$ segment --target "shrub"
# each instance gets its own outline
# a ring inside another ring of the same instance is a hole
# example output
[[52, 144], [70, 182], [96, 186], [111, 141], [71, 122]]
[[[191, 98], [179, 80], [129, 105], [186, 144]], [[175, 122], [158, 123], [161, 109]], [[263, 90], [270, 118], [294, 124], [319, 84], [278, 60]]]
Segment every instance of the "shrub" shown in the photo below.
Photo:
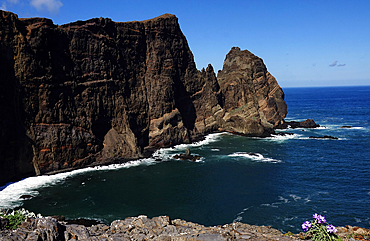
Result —
[[20, 225], [22, 222], [26, 220], [26, 218], [38, 218], [43, 217], [39, 214], [36, 215], [36, 214], [32, 212], [29, 212], [29, 211], [22, 208], [23, 209], [16, 210], [12, 210], [11, 213], [8, 209], [5, 213], [2, 211], [0, 211], [0, 215], [9, 220], [9, 224], [5, 227], [8, 229], [17, 229]]

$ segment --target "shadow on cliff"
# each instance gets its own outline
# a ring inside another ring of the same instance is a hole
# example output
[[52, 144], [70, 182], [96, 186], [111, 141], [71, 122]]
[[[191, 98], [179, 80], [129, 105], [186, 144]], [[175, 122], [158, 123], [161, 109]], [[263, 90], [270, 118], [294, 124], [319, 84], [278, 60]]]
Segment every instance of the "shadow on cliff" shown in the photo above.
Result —
[[179, 111], [183, 119], [184, 126], [190, 131], [194, 129], [195, 125], [196, 115], [196, 110], [190, 95], [186, 90], [186, 88], [183, 82], [181, 81], [179, 76], [176, 76], [174, 80], [175, 98], [175, 106]]
[[27, 136], [25, 126], [21, 123], [24, 123], [24, 118], [26, 114], [23, 107], [21, 109], [20, 92], [20, 83], [15, 77], [13, 65], [14, 65], [14, 59], [13, 52], [9, 51], [8, 46], [0, 45], [0, 59], [5, 59], [9, 60], [0, 65], [0, 186], [10, 181], [15, 181], [25, 177], [35, 175], [35, 171], [32, 165], [32, 146], [30, 138]]

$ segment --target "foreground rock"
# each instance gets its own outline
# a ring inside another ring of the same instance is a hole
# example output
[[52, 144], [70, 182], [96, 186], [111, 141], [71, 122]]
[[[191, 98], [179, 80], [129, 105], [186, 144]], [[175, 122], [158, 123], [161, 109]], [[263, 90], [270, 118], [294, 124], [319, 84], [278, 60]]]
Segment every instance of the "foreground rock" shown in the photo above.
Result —
[[248, 51], [233, 47], [226, 57], [222, 71], [216, 76], [211, 65], [200, 71], [196, 69], [193, 55], [174, 15], [167, 14], [145, 21], [115, 22], [107, 18], [98, 18], [61, 25], [54, 25], [51, 19], [40, 18], [20, 19], [13, 13], [0, 10], [0, 29], [6, 29], [0, 32], [0, 185], [22, 177], [109, 163], [125, 161], [145, 156], [145, 150], [192, 142], [202, 136], [220, 130], [250, 136], [266, 136], [274, 132], [272, 127], [285, 118], [287, 111], [283, 92], [276, 80], [268, 71], [262, 60]]
[[155, 217], [150, 219], [145, 216], [140, 216], [114, 221], [109, 226], [102, 224], [95, 225], [88, 227], [73, 224], [69, 225], [62, 224], [55, 219], [50, 217], [42, 218], [22, 223], [22, 227], [14, 231], [0, 231], [0, 240], [33, 240], [37, 241], [82, 240], [89, 240], [93, 241], [104, 240], [156, 240], [167, 241], [174, 240], [179, 241], [184, 240], [217, 240], [294, 240], [290, 237], [284, 237], [282, 233], [277, 230], [270, 227], [260, 226], [256, 226], [239, 223], [228, 224], [223, 226], [209, 227], [177, 219], [173, 220], [166, 216]]
[[[0, 232], [0, 239], [5, 241], [10, 240], [58, 241], [81, 240], [97, 241], [130, 240], [155, 240], [166, 241], [199, 240], [204, 241], [225, 240], [248, 240], [253, 241], [262, 240], [266, 241], [271, 240], [299, 240], [305, 238], [303, 233], [297, 234], [288, 233], [284, 235], [279, 231], [268, 226], [258, 226], [245, 224], [237, 222], [220, 226], [208, 227], [178, 219], [172, 220], [167, 216], [154, 217], [150, 219], [145, 216], [131, 217], [124, 220], [117, 220], [112, 222], [110, 226], [103, 224], [87, 226], [72, 224], [67, 224], [51, 217], [40, 218], [36, 219], [30, 219], [22, 223], [21, 227], [14, 231], [6, 230]], [[370, 234], [369, 229], [347, 226], [338, 228], [338, 234], [343, 240], [368, 239]]]

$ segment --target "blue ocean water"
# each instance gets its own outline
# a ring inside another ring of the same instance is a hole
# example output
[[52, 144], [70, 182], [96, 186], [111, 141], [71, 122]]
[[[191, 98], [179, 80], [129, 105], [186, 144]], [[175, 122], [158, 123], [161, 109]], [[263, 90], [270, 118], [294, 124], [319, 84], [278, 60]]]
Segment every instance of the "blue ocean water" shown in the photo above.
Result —
[[[313, 118], [322, 127], [313, 129], [289, 129], [280, 131], [294, 134], [267, 138], [250, 138], [223, 133], [211, 134], [203, 141], [187, 145], [182, 145], [157, 151], [154, 158], [148, 158], [120, 165], [82, 169], [76, 171], [48, 176], [32, 177], [0, 188], [0, 208], [23, 207], [31, 211], [45, 215], [63, 215], [67, 218], [93, 218], [108, 223], [114, 220], [144, 214], [150, 217], [161, 215], [169, 215], [172, 219], [179, 218], [206, 225], [220, 225], [236, 221], [259, 225], [269, 225], [282, 231], [300, 232], [300, 224], [311, 218], [313, 213], [325, 214], [327, 221], [337, 226], [350, 225], [368, 227], [370, 218], [370, 86], [360, 87], [336, 87], [288, 88], [284, 89], [288, 110], [287, 120], [302, 120]], [[203, 156], [199, 162], [174, 160], [171, 156], [184, 152], [188, 146], [193, 154]], [[310, 139], [309, 136], [325, 136], [323, 135], [338, 136], [339, 140], [319, 139]], [[32, 194], [34, 198], [23, 201], [18, 199], [21, 194]], [[343, 126], [351, 126], [351, 128], [340, 128]], [[162, 159], [159, 163], [156, 158]]]

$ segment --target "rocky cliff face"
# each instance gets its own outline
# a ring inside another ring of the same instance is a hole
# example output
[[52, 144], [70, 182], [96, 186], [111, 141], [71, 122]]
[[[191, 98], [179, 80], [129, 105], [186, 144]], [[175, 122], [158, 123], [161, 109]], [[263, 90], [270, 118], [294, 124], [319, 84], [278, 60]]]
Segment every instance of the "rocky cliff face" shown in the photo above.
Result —
[[273, 126], [281, 122], [285, 117], [287, 113], [287, 107], [284, 98], [284, 93], [274, 77], [268, 72], [262, 60], [248, 51], [247, 50], [241, 51], [240, 48], [235, 47], [227, 54], [222, 71], [219, 72], [217, 77], [223, 94], [224, 102], [224, 109], [226, 113], [222, 119], [226, 122], [223, 126], [224, 130], [255, 136], [266, 136], [272, 133]]
[[0, 11], [0, 169], [0, 183], [30, 175], [142, 157], [147, 147], [162, 147], [189, 142], [206, 134], [219, 130], [253, 136], [265, 136], [272, 132], [274, 124], [282, 121], [286, 114], [286, 106], [283, 93], [276, 81], [267, 71], [263, 61], [249, 52], [234, 47], [227, 56], [222, 71], [216, 76], [211, 65], [201, 71], [196, 69], [191, 51], [174, 15], [166, 14], [150, 20], [120, 23], [103, 18], [77, 22], [59, 26], [53, 24], [51, 20], [42, 18], [20, 19], [13, 13]]

